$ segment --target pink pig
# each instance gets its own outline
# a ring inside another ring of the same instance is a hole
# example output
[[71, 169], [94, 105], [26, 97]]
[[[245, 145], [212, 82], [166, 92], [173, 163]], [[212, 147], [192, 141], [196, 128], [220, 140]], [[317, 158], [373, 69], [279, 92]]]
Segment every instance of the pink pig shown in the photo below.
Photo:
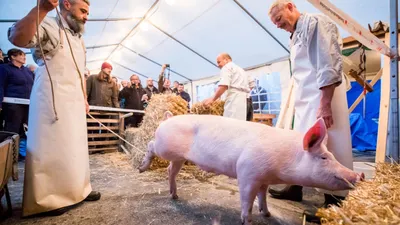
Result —
[[256, 196], [258, 196], [259, 209], [265, 217], [269, 217], [270, 213], [267, 208], [266, 193], [269, 185], [276, 184], [294, 184], [331, 190], [345, 190], [354, 188], [354, 184], [363, 179], [364, 174], [358, 174], [340, 164], [327, 149], [323, 142], [327, 132], [323, 119], [318, 119], [314, 125], [305, 135], [295, 131], [276, 128], [257, 123], [238, 120], [224, 117], [208, 115], [185, 115], [172, 117], [171, 112], [165, 112], [164, 120], [155, 132], [155, 141], [150, 141], [148, 145], [148, 151], [138, 171], [143, 172], [148, 169], [155, 155], [171, 162], [168, 168], [170, 191], [173, 199], [177, 199], [176, 177], [185, 161], [191, 161], [203, 170], [219, 174], [223, 174], [232, 178], [237, 178], [240, 193], [242, 224], [251, 224], [252, 218], [252, 207]]

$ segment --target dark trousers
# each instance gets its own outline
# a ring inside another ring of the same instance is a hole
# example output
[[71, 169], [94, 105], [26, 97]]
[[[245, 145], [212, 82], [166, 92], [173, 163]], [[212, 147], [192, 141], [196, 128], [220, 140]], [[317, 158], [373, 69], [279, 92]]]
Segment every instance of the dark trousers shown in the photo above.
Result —
[[253, 117], [253, 105], [251, 97], [249, 98], [247, 98], [247, 116], [246, 121], [252, 121]]
[[5, 131], [13, 132], [19, 134], [21, 138], [26, 138], [25, 132], [23, 127], [23, 123], [28, 124], [29, 105], [11, 104], [3, 103], [4, 121], [5, 121], [4, 130]]
[[133, 114], [135, 115], [125, 118], [125, 127], [139, 127], [139, 126], [143, 119], [143, 115], [137, 115]]

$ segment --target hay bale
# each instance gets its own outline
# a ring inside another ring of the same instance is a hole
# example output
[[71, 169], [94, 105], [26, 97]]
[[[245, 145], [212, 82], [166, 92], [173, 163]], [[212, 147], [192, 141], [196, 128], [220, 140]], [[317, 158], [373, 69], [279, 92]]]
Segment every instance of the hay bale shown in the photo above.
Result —
[[[164, 113], [167, 111], [171, 111], [174, 115], [178, 115], [187, 114], [187, 102], [179, 96], [175, 94], [165, 94], [159, 95], [155, 94], [152, 97], [150, 102], [145, 110], [146, 111], [141, 124], [139, 128], [130, 128], [126, 130], [126, 135], [127, 141], [134, 144], [136, 148], [133, 148], [129, 146], [126, 146], [129, 150], [131, 152], [133, 163], [135, 167], [141, 164], [142, 159], [147, 151], [147, 144], [154, 138], [155, 132], [157, 128], [162, 121]], [[157, 158], [152, 162], [152, 168], [166, 167], [169, 163], [167, 161]]]
[[191, 110], [193, 114], [202, 114], [217, 115], [222, 116], [224, 111], [224, 106], [225, 102], [220, 100], [218, 100], [214, 102], [209, 106], [207, 106], [200, 102], [201, 103], [197, 103], [193, 104], [192, 109], [193, 110]]
[[389, 225], [400, 224], [400, 181], [399, 177], [400, 171], [400, 164], [393, 164], [383, 163], [381, 164], [377, 164], [375, 177], [371, 180], [365, 181], [358, 184], [355, 190], [351, 191], [346, 199], [342, 203], [341, 207], [332, 206], [327, 209], [318, 209], [317, 215], [319, 215], [322, 219], [322, 224], [328, 225], [345, 224], [361, 225], [372, 224], [385, 224]]

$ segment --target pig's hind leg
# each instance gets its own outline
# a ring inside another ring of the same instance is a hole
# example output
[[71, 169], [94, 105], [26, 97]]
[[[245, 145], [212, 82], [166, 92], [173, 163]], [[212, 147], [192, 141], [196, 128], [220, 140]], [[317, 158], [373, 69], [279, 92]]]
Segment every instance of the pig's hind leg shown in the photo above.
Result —
[[139, 173], [141, 173], [149, 169], [151, 163], [155, 156], [154, 149], [154, 144], [155, 144], [153, 140], [148, 143], [148, 150], [143, 160], [141, 166], [137, 169], [139, 169]]
[[172, 199], [178, 199], [176, 183], [176, 177], [183, 165], [186, 160], [182, 160], [180, 161], [171, 161], [169, 166], [168, 169], [168, 173], [170, 189], [170, 192]]
[[268, 209], [267, 204], [266, 198], [266, 194], [268, 187], [268, 185], [262, 185], [257, 195], [259, 206], [259, 210], [262, 214], [262, 215], [266, 217], [270, 217], [271, 215]]

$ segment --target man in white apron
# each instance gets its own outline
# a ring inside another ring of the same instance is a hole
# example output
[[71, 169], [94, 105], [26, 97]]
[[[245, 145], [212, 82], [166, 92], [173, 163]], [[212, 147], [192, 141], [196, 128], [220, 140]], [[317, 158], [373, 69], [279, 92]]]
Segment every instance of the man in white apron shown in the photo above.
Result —
[[[290, 53], [295, 84], [295, 109], [294, 130], [300, 131], [305, 133], [315, 122], [317, 118], [322, 117], [328, 129], [328, 134], [327, 147], [341, 164], [351, 169], [353, 168], [352, 150], [348, 109], [346, 95], [346, 84], [343, 80], [342, 73], [341, 39], [336, 26], [329, 18], [323, 15], [300, 14], [293, 2], [289, 0], [278, 0], [271, 6], [269, 14], [272, 21], [277, 27], [285, 30], [291, 33], [291, 40]], [[302, 186], [287, 186], [284, 190], [278, 191], [271, 189], [269, 191], [272, 197], [300, 201], [302, 200]], [[325, 195], [325, 202], [324, 206], [331, 204], [337, 204], [347, 195], [347, 191], [332, 192], [321, 190]], [[319, 219], [308, 215], [309, 219]]]
[[[23, 216], [29, 216], [38, 214], [53, 215], [60, 215], [78, 203], [84, 200], [92, 201], [100, 199], [100, 193], [92, 191], [90, 180], [86, 121], [85, 113], [89, 110], [84, 89], [85, 49], [82, 40], [82, 35], [89, 11], [89, 0], [60, 1], [61, 17], [52, 18], [45, 16], [58, 5], [58, 0], [40, 0], [39, 38], [36, 32], [37, 8], [33, 8], [28, 15], [11, 27], [8, 34], [9, 40], [16, 46], [28, 48], [32, 48], [34, 59], [39, 66], [37, 70], [30, 100], [29, 117], [29, 129], [27, 141], [27, 152], [25, 172], [23, 203]], [[68, 35], [78, 68], [76, 68], [71, 54], [66, 35]], [[43, 45], [44, 58], [39, 49], [39, 43]], [[44, 63], [45, 58], [50, 74], [47, 73]], [[61, 24], [65, 26], [66, 34], [61, 28]], [[78, 73], [77, 69], [81, 71], [82, 77]]]
[[207, 99], [202, 103], [208, 105], [220, 98], [227, 90], [227, 93], [224, 108], [224, 112], [223, 116], [226, 117], [233, 118], [241, 120], [246, 120], [247, 114], [247, 96], [250, 91], [248, 77], [243, 69], [238, 66], [232, 62], [232, 58], [226, 53], [221, 53], [217, 58], [217, 63], [219, 68], [221, 68], [221, 78], [219, 82], [217, 90], [212, 98]]

